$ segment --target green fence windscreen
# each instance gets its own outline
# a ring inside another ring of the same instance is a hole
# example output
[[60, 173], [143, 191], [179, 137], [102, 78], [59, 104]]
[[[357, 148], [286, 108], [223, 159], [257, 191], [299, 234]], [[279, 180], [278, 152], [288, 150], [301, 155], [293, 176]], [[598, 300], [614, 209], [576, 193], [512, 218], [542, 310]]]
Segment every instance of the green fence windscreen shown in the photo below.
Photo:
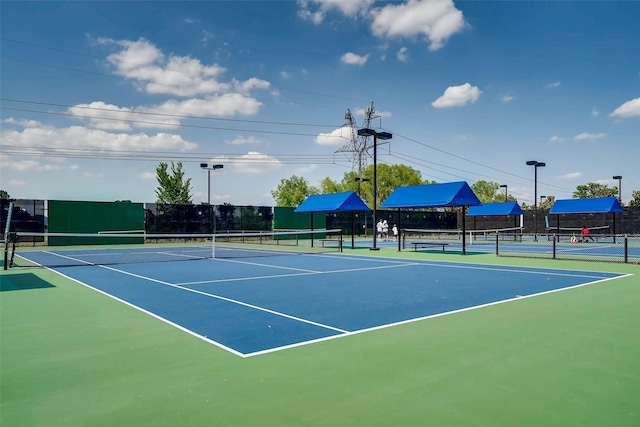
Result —
[[[49, 219], [47, 231], [51, 233], [72, 233], [143, 232], [145, 227], [144, 222], [144, 209], [142, 203], [115, 202], [60, 201], [53, 200], [48, 202], [48, 215]], [[89, 243], [84, 237], [80, 242], [87, 244], [142, 243], [142, 238], [119, 239], [97, 238]], [[72, 237], [50, 237], [48, 245], [72, 245], [81, 243]]]
[[322, 212], [313, 213], [313, 227], [311, 223], [312, 213], [295, 213], [293, 207], [274, 207], [274, 230], [291, 230], [322, 229], [326, 228], [326, 214]]

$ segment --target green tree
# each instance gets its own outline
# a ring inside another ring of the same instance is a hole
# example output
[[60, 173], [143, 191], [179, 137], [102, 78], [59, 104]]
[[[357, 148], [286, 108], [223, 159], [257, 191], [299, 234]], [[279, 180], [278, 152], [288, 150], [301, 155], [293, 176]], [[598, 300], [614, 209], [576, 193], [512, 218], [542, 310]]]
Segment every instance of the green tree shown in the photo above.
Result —
[[319, 190], [319, 194], [330, 194], [337, 193], [345, 191], [349, 191], [348, 189], [344, 188], [344, 184], [336, 182], [331, 180], [328, 176], [321, 181]]
[[591, 198], [614, 197], [618, 195], [618, 188], [614, 186], [615, 187], [610, 187], [606, 185], [594, 182], [590, 182], [585, 185], [578, 185], [573, 193], [573, 198]]
[[191, 193], [191, 178], [185, 179], [181, 161], [175, 164], [171, 161], [171, 171], [169, 174], [167, 162], [160, 162], [156, 169], [156, 177], [158, 181], [158, 186], [156, 190], [157, 204], [192, 204]]
[[318, 190], [316, 187], [310, 186], [307, 180], [302, 177], [292, 175], [290, 178], [281, 180], [276, 190], [271, 191], [271, 194], [275, 201], [277, 206], [282, 207], [296, 207], [302, 203], [308, 196], [318, 194]]
[[555, 202], [555, 196], [548, 196], [542, 200], [538, 205], [539, 209], [544, 210], [550, 210], [553, 205]]
[[629, 206], [640, 206], [640, 190], [634, 190], [632, 193], [632, 199], [629, 203]]
[[[408, 166], [399, 164], [379, 164], [377, 167], [377, 199], [378, 207], [397, 187], [404, 186], [427, 184], [434, 183], [427, 180], [423, 180], [419, 171]], [[368, 165], [359, 176], [355, 171], [346, 172], [340, 182], [333, 181], [329, 178], [325, 178], [322, 183], [321, 188], [321, 194], [328, 194], [337, 192], [350, 191], [358, 192], [360, 196], [369, 206], [373, 206], [373, 165]], [[356, 181], [358, 177], [360, 181]]]
[[10, 195], [4, 190], [0, 190], [0, 199], [10, 199]]
[[497, 198], [496, 193], [499, 188], [499, 184], [491, 181], [479, 180], [471, 185], [471, 188], [478, 198], [483, 203], [490, 203], [496, 201]]

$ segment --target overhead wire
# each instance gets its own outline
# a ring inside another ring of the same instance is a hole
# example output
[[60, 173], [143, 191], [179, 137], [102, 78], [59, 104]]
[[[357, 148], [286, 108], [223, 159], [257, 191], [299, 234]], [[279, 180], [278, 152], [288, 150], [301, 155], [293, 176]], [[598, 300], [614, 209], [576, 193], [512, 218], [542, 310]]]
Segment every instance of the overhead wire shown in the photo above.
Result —
[[[309, 123], [277, 122], [213, 117], [191, 116], [139, 111], [124, 111], [88, 106], [77, 106], [45, 102], [2, 98], [3, 102], [20, 102], [28, 104], [100, 111], [105, 111], [110, 113], [139, 114], [177, 119], [200, 120], [212, 120], [264, 125], [312, 127], [329, 127], [333, 125], [326, 125]], [[276, 131], [260, 129], [243, 129], [237, 128], [197, 125], [180, 123], [176, 124], [169, 124], [143, 120], [121, 119], [110, 117], [99, 117], [66, 113], [23, 109], [0, 106], [0, 109], [32, 113], [74, 117], [95, 120], [107, 120], [174, 128], [178, 127], [226, 131], [273, 134], [296, 136], [307, 136], [318, 137], [317, 133], [311, 133]], [[531, 178], [519, 175], [476, 161], [464, 157], [433, 146], [394, 131], [394, 136], [463, 161], [504, 174], [530, 182]], [[31, 43], [0, 36], [0, 40], [86, 57], [109, 60], [107, 56], [95, 55]], [[571, 190], [558, 186], [540, 181], [540, 185], [565, 191]], [[314, 95], [334, 96], [326, 94], [318, 94], [308, 91], [299, 91], [282, 88], [278, 89]], [[442, 173], [463, 179], [468, 178], [438, 169]], [[11, 58], [15, 61], [29, 62], [39, 65], [56, 67], [51, 65]], [[73, 68], [58, 67], [76, 72], [89, 72]], [[112, 75], [101, 73], [90, 72], [88, 73], [111, 77]], [[467, 172], [463, 170], [439, 164], [449, 169]], [[171, 70], [190, 75], [181, 70]], [[483, 174], [475, 173], [477, 175], [489, 177]], [[325, 135], [342, 138], [342, 136]], [[402, 157], [401, 153], [395, 154]], [[419, 161], [416, 157], [413, 161]], [[425, 160], [421, 160], [428, 163], [432, 163]], [[436, 170], [430, 166], [426, 167]], [[405, 157], [405, 161], [410, 160]], [[350, 98], [340, 97], [344, 99]]]

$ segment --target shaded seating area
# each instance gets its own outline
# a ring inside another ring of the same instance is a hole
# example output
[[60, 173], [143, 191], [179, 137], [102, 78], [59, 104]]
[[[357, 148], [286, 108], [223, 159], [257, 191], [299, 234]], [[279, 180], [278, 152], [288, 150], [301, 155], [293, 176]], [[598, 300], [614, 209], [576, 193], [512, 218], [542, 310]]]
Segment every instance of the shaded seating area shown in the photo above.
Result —
[[[559, 239], [561, 235], [580, 234], [583, 226], [586, 226], [591, 231], [596, 231], [605, 234], [613, 234], [615, 242], [616, 227], [615, 214], [623, 212], [623, 210], [616, 197], [607, 197], [605, 198], [571, 199], [557, 200], [552, 207], [549, 213], [551, 215], [556, 215], [556, 225], [550, 225], [547, 218], [547, 231], [556, 235]], [[590, 224], [583, 224], [579, 227], [561, 227], [561, 215], [575, 215], [577, 214], [611, 214], [611, 224], [598, 225]]]
[[[310, 196], [293, 211], [297, 213], [303, 213], [301, 212], [311, 213], [311, 228], [313, 228], [313, 214], [317, 212], [351, 212], [351, 244], [353, 249], [355, 246], [355, 220], [354, 216], [356, 211], [369, 211], [370, 209], [366, 204], [356, 193], [351, 191], [351, 192], [334, 193], [330, 194], [314, 195]], [[321, 241], [322, 246], [327, 242]]]
[[[466, 255], [466, 236], [465, 215], [467, 207], [472, 206], [480, 206], [481, 202], [470, 187], [465, 181], [447, 183], [400, 187], [394, 190], [389, 196], [381, 205], [382, 208], [389, 209], [396, 209], [398, 214], [397, 219], [398, 228], [402, 229], [400, 214], [402, 210], [431, 208], [437, 208], [448, 207], [459, 208], [462, 214], [462, 254]], [[415, 242], [424, 246], [433, 245], [442, 246], [444, 252], [443, 243], [439, 242], [425, 241], [420, 242]], [[402, 250], [401, 239], [398, 239], [398, 251]], [[417, 249], [418, 245], [413, 249]]]
[[[488, 216], [504, 216], [506, 220], [513, 216], [513, 222], [507, 226], [498, 228], [488, 229], [477, 231], [474, 223], [475, 236], [479, 236], [483, 232], [485, 238], [499, 234], [507, 235], [516, 238], [522, 234], [523, 227], [522, 220], [523, 211], [516, 201], [509, 202], [493, 203], [486, 203], [479, 206], [471, 206], [465, 216], [474, 218]], [[520, 218], [520, 225], [518, 225], [518, 218]], [[472, 231], [472, 236], [474, 235]]]

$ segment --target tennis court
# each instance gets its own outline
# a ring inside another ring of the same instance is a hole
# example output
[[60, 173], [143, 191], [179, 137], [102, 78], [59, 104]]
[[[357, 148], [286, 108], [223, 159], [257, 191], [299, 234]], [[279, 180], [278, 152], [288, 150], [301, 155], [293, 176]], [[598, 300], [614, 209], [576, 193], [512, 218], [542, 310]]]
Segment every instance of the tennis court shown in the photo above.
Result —
[[[250, 254], [232, 258], [192, 258], [194, 249], [190, 246], [177, 248], [148, 249], [119, 247], [116, 252], [101, 247], [59, 251], [52, 250], [24, 252], [21, 257], [32, 256], [32, 261], [42, 264], [47, 257], [61, 258], [67, 265], [52, 267], [59, 274], [145, 312], [186, 332], [238, 355], [245, 357], [418, 320], [531, 296], [619, 278], [621, 274], [541, 268], [492, 266], [463, 263], [397, 259], [329, 253], [284, 253]], [[145, 262], [145, 258], [159, 254], [170, 259], [187, 257], [188, 261]], [[96, 258], [107, 259], [109, 265], [95, 265]]]
[[[68, 265], [45, 268], [12, 269], [2, 275], [2, 425], [95, 426], [124, 425], [154, 426], [199, 425], [419, 425], [427, 419], [438, 425], [634, 425], [638, 390], [637, 305], [637, 266], [540, 260], [504, 259], [480, 252], [464, 258], [457, 253], [397, 251], [396, 242], [380, 242], [381, 251], [368, 251], [368, 239], [352, 250], [296, 253], [291, 251], [263, 256], [217, 258], [140, 262], [141, 246], [129, 245], [122, 263], [93, 264], [99, 253], [113, 257], [112, 247], [46, 249], [48, 257], [59, 251]], [[152, 252], [185, 256], [182, 250], [154, 247]], [[32, 256], [41, 251], [29, 250], [22, 255]]]

